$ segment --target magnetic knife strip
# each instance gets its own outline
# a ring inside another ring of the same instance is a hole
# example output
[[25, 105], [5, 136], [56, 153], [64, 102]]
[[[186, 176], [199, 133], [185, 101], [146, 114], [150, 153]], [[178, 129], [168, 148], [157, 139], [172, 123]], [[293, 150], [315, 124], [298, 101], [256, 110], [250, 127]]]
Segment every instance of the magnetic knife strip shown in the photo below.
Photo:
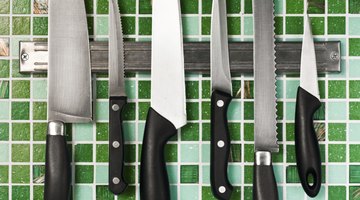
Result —
[[[20, 42], [20, 72], [27, 73], [46, 73], [48, 65], [48, 51], [47, 42]], [[151, 42], [124, 42], [125, 56], [125, 71], [129, 72], [146, 71], [150, 71], [151, 65]], [[184, 47], [185, 70], [188, 72], [196, 72], [209, 73], [210, 69], [210, 46], [208, 42], [185, 42]], [[302, 46], [301, 42], [280, 42], [276, 44], [277, 73], [284, 73], [299, 72], [300, 68], [301, 50]], [[318, 73], [331, 72], [340, 72], [340, 41], [328, 41], [326, 42], [315, 42]], [[235, 73], [252, 73], [253, 69], [253, 42], [233, 42], [229, 44], [231, 71]], [[92, 72], [97, 73], [108, 73], [108, 42], [90, 42]]]

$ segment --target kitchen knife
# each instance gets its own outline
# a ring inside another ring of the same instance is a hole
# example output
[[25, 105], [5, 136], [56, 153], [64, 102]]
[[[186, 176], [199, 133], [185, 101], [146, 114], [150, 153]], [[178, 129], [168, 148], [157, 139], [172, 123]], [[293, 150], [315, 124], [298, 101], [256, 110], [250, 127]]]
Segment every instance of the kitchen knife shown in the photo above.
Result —
[[297, 168], [303, 189], [310, 197], [314, 197], [318, 194], [321, 187], [321, 164], [320, 151], [316, 133], [314, 129], [313, 120], [314, 113], [319, 109], [321, 105], [320, 101], [317, 76], [316, 56], [315, 53], [314, 43], [311, 30], [310, 19], [306, 13], [304, 20], [304, 34], [302, 48], [300, 72], [300, 85], [298, 88], [297, 95], [295, 119], [295, 144]]
[[71, 171], [69, 157], [66, 145], [65, 134], [65, 123], [84, 123], [92, 121], [91, 78], [90, 57], [87, 21], [84, 1], [78, 0], [69, 0], [55, 1], [49, 1], [49, 58], [48, 81], [48, 127], [46, 143], [45, 179], [44, 200], [61, 200], [68, 199], [70, 194]]
[[230, 139], [227, 118], [227, 110], [232, 98], [232, 87], [230, 69], [229, 58], [227, 24], [226, 1], [222, 0], [213, 0], [212, 10], [211, 35], [211, 60], [210, 64], [211, 68], [211, 83], [212, 87], [211, 104], [211, 158], [210, 173], [212, 191], [215, 197], [219, 199], [230, 199], [233, 188], [228, 179], [227, 170], [230, 148]]
[[277, 143], [276, 110], [276, 85], [275, 62], [274, 24], [274, 5], [272, 0], [253, 0], [254, 16], [254, 27], [255, 31], [254, 44], [254, 84], [255, 88], [254, 95], [254, 111], [255, 119], [254, 123], [255, 145], [255, 158], [253, 184], [253, 198], [256, 200], [278, 200], [278, 194], [277, 187], [272, 165], [271, 156], [272, 152], [278, 152], [279, 148]]
[[127, 102], [127, 98], [125, 90], [124, 69], [124, 52], [122, 28], [118, 4], [116, 0], [110, 0], [110, 19], [109, 42], [109, 190], [115, 194], [120, 194], [126, 189], [127, 185], [123, 175], [124, 165], [124, 153], [123, 122], [122, 114], [124, 106]]
[[152, 39], [151, 100], [151, 107], [148, 112], [143, 142], [142, 151], [140, 175], [140, 191], [141, 199], [146, 200], [170, 200], [170, 195], [169, 184], [164, 156], [164, 147], [168, 140], [177, 133], [177, 130], [186, 124], [186, 108], [184, 67], [183, 42], [181, 20], [180, 0], [153, 0], [152, 17]]

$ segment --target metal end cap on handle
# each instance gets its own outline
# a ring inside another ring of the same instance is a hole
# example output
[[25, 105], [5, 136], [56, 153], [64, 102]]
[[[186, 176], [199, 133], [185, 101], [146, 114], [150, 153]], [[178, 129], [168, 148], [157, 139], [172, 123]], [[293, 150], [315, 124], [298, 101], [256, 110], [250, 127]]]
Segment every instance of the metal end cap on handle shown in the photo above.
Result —
[[64, 123], [63, 123], [59, 121], [52, 121], [48, 123], [48, 130], [47, 135], [58, 136], [56, 135], [64, 136], [65, 134], [65, 128]]
[[257, 151], [255, 154], [255, 164], [259, 166], [270, 166], [271, 164], [271, 152], [265, 151]]

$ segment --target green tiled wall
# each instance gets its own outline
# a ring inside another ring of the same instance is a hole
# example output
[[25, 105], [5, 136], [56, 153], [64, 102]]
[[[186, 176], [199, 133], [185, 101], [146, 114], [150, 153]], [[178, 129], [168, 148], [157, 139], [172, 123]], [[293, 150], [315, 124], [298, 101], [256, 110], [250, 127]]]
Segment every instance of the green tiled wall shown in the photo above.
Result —
[[[47, 39], [47, 0], [0, 0], [0, 199], [42, 199], [44, 172], [47, 95], [47, 84], [46, 75], [19, 74], [18, 41], [42, 41]], [[316, 115], [316, 128], [320, 142], [324, 176], [324, 183], [320, 193], [316, 199], [360, 199], [360, 36], [360, 0], [309, 0], [309, 11], [316, 40], [327, 41], [340, 40], [342, 44], [342, 52], [341, 73], [320, 75], [319, 81], [322, 107]], [[213, 199], [209, 183], [210, 135], [210, 80], [208, 75], [196, 74], [188, 74], [186, 79], [187, 109], [189, 123], [169, 143], [166, 148], [166, 157], [173, 199]], [[77, 124], [67, 126], [67, 137], [72, 154], [73, 168], [73, 199], [115, 199], [107, 189], [108, 131], [108, 77], [103, 75], [96, 75], [96, 121], [91, 124]], [[253, 79], [251, 74], [233, 74], [234, 99], [228, 113], [232, 143], [229, 171], [231, 181], [235, 188], [232, 199], [252, 199], [253, 125]], [[302, 190], [295, 167], [294, 128], [294, 114], [296, 90], [299, 83], [298, 75], [278, 75], [278, 118], [280, 153], [274, 156], [274, 167], [281, 199], [308, 199]], [[125, 116], [126, 162], [126, 178], [130, 184], [125, 194], [120, 195], [119, 199], [139, 199], [139, 175], [141, 144], [150, 96], [150, 73], [132, 73], [127, 75], [126, 87], [129, 98]], [[124, 28], [127, 40], [136, 41], [149, 41], [151, 37], [151, 0], [119, 0]], [[184, 35], [187, 41], [209, 41], [210, 25], [211, 0], [180, 0], [183, 15]], [[276, 8], [276, 35], [278, 41], [301, 41], [303, 28], [304, 0], [275, 0]], [[252, 0], [227, 0], [230, 41], [252, 41], [253, 35]], [[86, 0], [90, 37], [95, 40], [108, 40], [108, 0]]]

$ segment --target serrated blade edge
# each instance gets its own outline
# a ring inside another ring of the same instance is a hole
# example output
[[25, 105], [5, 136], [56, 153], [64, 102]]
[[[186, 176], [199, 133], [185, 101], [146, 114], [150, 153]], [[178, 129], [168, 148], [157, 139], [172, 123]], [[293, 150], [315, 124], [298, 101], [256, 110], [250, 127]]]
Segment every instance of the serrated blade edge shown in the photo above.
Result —
[[263, 151], [278, 152], [279, 148], [277, 143], [276, 110], [276, 89], [275, 46], [274, 23], [274, 4], [272, 0], [254, 0], [254, 26], [255, 30], [254, 47], [254, 74], [255, 82], [254, 80], [255, 90], [254, 94], [255, 132], [255, 151]]
[[123, 38], [122, 27], [119, 8], [116, 0], [110, 0], [110, 17], [109, 22], [110, 20], [109, 39], [109, 96], [126, 96], [125, 88], [124, 71], [124, 49]]

